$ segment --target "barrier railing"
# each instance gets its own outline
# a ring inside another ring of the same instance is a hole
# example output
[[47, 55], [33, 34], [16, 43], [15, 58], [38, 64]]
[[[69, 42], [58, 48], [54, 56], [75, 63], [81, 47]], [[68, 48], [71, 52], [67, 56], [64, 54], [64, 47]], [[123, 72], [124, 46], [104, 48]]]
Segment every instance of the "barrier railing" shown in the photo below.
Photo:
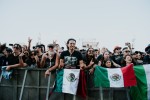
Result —
[[[68, 94], [57, 93], [53, 93], [53, 94], [50, 99], [48, 99], [49, 97], [49, 93], [53, 88], [56, 75], [56, 74], [52, 72], [50, 76], [47, 78], [44, 77], [44, 72], [45, 74], [46, 69], [37, 69], [39, 68], [31, 69], [22, 68], [18, 69], [14, 69], [13, 75], [12, 79], [9, 80], [3, 79], [0, 72], [0, 100], [73, 100], [73, 99], [78, 100], [82, 100], [82, 98], [78, 96], [74, 97]], [[128, 88], [97, 88], [89, 87], [91, 88], [87, 88], [87, 100], [130, 100], [130, 98], [128, 92]], [[90, 82], [92, 80], [88, 80], [89, 84]], [[88, 77], [87, 79], [89, 79]]]

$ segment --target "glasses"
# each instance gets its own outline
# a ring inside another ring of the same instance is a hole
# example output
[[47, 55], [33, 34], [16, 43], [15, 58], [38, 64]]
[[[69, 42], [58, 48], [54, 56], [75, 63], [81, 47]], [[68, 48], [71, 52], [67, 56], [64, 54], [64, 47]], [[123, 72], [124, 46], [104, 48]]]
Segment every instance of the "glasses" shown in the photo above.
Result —
[[118, 49], [114, 49], [117, 50], [122, 50], [120, 48], [116, 48]]
[[130, 51], [125, 51], [126, 53], [130, 53]]
[[18, 49], [18, 47], [14, 46], [12, 47]]

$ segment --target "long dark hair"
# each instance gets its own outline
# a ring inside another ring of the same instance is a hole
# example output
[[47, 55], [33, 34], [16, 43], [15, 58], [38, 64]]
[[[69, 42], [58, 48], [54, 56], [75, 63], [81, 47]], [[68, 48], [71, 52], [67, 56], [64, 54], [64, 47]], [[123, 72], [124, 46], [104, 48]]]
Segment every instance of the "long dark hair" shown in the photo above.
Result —
[[67, 45], [66, 43], [67, 49], [69, 49], [68, 44], [70, 43], [68, 42], [72, 40], [76, 42], [77, 41], [73, 38], [71, 38], [67, 40]]

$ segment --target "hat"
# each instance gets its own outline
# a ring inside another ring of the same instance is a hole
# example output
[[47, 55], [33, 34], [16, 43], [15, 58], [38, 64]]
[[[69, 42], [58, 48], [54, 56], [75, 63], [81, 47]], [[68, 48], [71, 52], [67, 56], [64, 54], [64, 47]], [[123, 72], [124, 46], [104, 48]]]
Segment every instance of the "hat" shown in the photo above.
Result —
[[52, 48], [54, 48], [54, 44], [48, 44], [47, 47]]
[[128, 47], [125, 47], [121, 50], [124, 51], [126, 49], [128, 49]]
[[150, 49], [150, 44], [145, 48], [145, 52], [149, 51], [147, 50]]
[[12, 46], [18, 49], [21, 49], [22, 48], [20, 44], [18, 44], [16, 43]]
[[12, 49], [7, 47], [6, 50], [6, 51], [10, 53], [13, 52]]
[[121, 49], [121, 47], [119, 46], [115, 46], [113, 51], [115, 51], [117, 49]]

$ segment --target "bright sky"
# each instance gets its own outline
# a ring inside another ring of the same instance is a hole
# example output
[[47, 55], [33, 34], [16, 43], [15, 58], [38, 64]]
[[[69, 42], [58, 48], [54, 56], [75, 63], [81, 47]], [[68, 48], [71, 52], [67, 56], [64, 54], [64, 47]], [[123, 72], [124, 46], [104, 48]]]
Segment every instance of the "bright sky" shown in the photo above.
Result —
[[81, 42], [87, 40], [98, 41], [100, 48], [104, 46], [111, 50], [117, 45], [124, 47], [125, 42], [129, 42], [134, 43], [135, 50], [139, 50], [144, 51], [145, 47], [150, 43], [150, 0], [23, 0], [0, 0], [0, 42], [2, 43], [6, 42], [6, 44], [19, 42], [20, 43], [27, 43], [28, 37], [31, 37], [33, 40], [33, 46], [38, 41], [38, 37], [41, 37], [41, 42], [45, 44], [52, 43], [53, 40], [57, 40], [57, 41], [61, 46], [65, 46], [65, 42], [68, 38], [73, 37], [77, 40], [77, 44], [80, 48]]

